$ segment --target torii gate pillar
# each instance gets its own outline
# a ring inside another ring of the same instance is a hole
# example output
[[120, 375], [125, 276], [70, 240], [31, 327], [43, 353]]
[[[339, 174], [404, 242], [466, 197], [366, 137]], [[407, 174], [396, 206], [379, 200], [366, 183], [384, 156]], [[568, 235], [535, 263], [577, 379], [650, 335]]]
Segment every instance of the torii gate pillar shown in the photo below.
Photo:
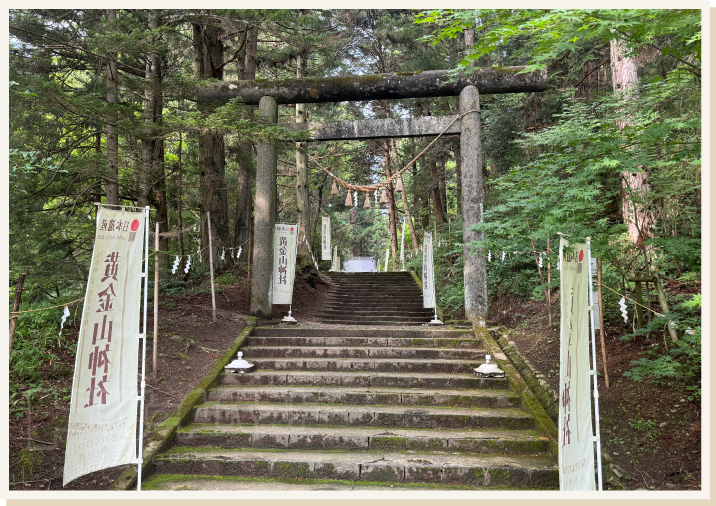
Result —
[[[270, 319], [272, 314], [272, 301], [273, 247], [274, 227], [276, 220], [276, 180], [277, 154], [275, 142], [262, 138], [258, 143], [257, 156], [256, 184], [252, 270], [250, 314], [259, 318]], [[265, 95], [259, 102], [258, 116], [260, 122], [272, 124], [277, 123], [278, 115], [278, 107], [276, 99]]]
[[481, 252], [469, 247], [470, 242], [484, 239], [484, 232], [471, 230], [472, 226], [483, 222], [483, 206], [485, 191], [482, 169], [482, 160], [479, 91], [475, 86], [470, 85], [463, 88], [459, 96], [459, 113], [463, 114], [469, 111], [477, 111], [464, 115], [461, 119], [460, 145], [462, 168], [462, 209], [463, 227], [465, 311], [466, 318], [478, 326], [484, 327], [486, 323], [488, 306], [485, 256]]

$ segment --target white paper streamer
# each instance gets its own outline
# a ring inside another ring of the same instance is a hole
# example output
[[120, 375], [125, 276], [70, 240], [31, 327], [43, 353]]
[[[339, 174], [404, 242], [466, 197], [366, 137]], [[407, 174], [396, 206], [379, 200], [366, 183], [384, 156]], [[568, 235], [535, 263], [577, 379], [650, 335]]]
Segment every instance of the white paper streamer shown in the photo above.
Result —
[[176, 256], [172, 268], [172, 274], [175, 274], [179, 265], [180, 261], [180, 260], [179, 256]]
[[225, 260], [225, 249], [222, 249], [222, 253], [221, 258], [222, 261]]
[[202, 263], [203, 263], [201, 249], [198, 251], [199, 257], [199, 262]]
[[542, 253], [539, 254], [538, 267], [541, 269], [543, 265]]
[[488, 251], [488, 262], [491, 262], [491, 251]]
[[353, 207], [357, 207], [357, 199], [358, 199], [357, 195], [357, 191], [354, 191], [353, 198]]
[[240, 256], [242, 251], [242, 247], [240, 245], [237, 252], [237, 254], [236, 258], [239, 259]]
[[628, 317], [627, 308], [624, 297], [622, 297], [618, 303], [625, 323], [628, 323]]
[[501, 261], [503, 264], [506, 256], [506, 252], [503, 251], [502, 254]]
[[64, 324], [66, 320], [70, 315], [70, 313], [67, 305], [65, 305], [63, 315], [61, 321], [61, 326], [60, 331], [58, 335], [61, 336], [62, 331]]
[[189, 271], [191, 263], [191, 257], [190, 255], [187, 259], [187, 262], [184, 270], [185, 274]]

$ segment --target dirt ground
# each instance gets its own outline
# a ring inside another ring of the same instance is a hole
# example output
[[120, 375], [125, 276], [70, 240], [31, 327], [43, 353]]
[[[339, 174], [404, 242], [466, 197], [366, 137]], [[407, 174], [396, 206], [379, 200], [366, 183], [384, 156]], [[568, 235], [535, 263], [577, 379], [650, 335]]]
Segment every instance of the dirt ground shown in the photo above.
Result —
[[[149, 306], [148, 330], [150, 334], [146, 352], [146, 389], [143, 438], [145, 442], [153, 435], [153, 428], [170, 416], [184, 398], [205, 375], [240, 333], [244, 326], [244, 319], [249, 313], [249, 300], [245, 281], [232, 285], [219, 285], [216, 295], [217, 322], [212, 324], [212, 306], [210, 293], [201, 293], [189, 296], [159, 297], [159, 314], [156, 382], [153, 378], [152, 364], [153, 356], [153, 306]], [[27, 416], [19, 420], [10, 420], [9, 433], [10, 461], [9, 472], [9, 490], [107, 490], [128, 466], [118, 466], [85, 475], [62, 487], [62, 476], [65, 454], [63, 442], [66, 438], [70, 399], [57, 395], [42, 399], [30, 409]], [[296, 277], [292, 315], [301, 322], [312, 322], [329, 288], [329, 279], [321, 275], [313, 288], [300, 277]], [[71, 392], [72, 374], [60, 380], [50, 380], [49, 371], [44, 383], [58, 393], [64, 388]], [[288, 314], [288, 306], [275, 305], [273, 315], [276, 320]], [[70, 339], [77, 339], [79, 330], [78, 325], [72, 328]], [[245, 279], [245, 272], [237, 268], [236, 279]], [[65, 355], [62, 360], [74, 365], [74, 357]]]
[[[605, 324], [606, 334], [605, 344], [610, 387], [606, 389], [600, 340], [597, 333], [597, 357], [600, 425], [602, 446], [616, 462], [629, 476], [624, 482], [628, 489], [671, 490], [701, 490], [701, 404], [699, 400], [686, 401], [691, 392], [682, 387], [667, 386], [646, 379], [638, 383], [622, 375], [653, 343], [645, 341], [621, 341], [618, 337], [631, 332], [622, 320], [606, 320]], [[526, 302], [503, 296], [491, 302], [491, 319], [508, 328], [508, 339], [515, 342], [520, 353], [540, 372], [544, 374], [551, 389], [559, 392], [559, 298], [552, 301], [552, 327], [549, 322], [546, 302]]]

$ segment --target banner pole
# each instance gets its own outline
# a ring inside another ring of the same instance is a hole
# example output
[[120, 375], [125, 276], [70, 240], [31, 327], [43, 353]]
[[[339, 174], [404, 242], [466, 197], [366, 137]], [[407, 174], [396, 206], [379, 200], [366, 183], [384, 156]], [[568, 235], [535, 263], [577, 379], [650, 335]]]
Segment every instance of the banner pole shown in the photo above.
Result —
[[158, 296], [159, 274], [159, 256], [157, 253], [159, 249], [159, 224], [158, 221], [155, 225], [155, 272], [154, 297], [154, 306], [153, 310], [154, 314], [153, 329], [153, 381], [156, 382], [157, 378], [157, 356], [158, 336], [157, 338], [158, 330]]
[[210, 272], [211, 289], [212, 299], [212, 322], [216, 324], [216, 311], [215, 292], [214, 281], [213, 258], [213, 253], [212, 236], [210, 215], [210, 211], [207, 211], [207, 222], [208, 232], [209, 250]]
[[594, 325], [594, 295], [592, 289], [591, 254], [591, 238], [587, 236], [586, 240], [587, 250], [588, 282], [589, 291], [590, 317], [591, 324], [590, 328], [592, 352], [593, 381], [594, 391], [593, 395], [595, 408], [595, 422], [597, 461], [598, 483], [598, 490], [602, 492], [602, 472], [601, 453], [600, 430], [597, 375], [596, 352]]
[[137, 490], [141, 492], [141, 488], [143, 453], [143, 430], [144, 408], [145, 382], [146, 343], [147, 323], [147, 303], [148, 281], [148, 259], [149, 237], [149, 206], [145, 206], [145, 252], [144, 271], [142, 275], [144, 279], [143, 308], [142, 359], [141, 382], [141, 390], [139, 399], [140, 405], [139, 435], [138, 448], [138, 458], [137, 463], [138, 467], [137, 486]]

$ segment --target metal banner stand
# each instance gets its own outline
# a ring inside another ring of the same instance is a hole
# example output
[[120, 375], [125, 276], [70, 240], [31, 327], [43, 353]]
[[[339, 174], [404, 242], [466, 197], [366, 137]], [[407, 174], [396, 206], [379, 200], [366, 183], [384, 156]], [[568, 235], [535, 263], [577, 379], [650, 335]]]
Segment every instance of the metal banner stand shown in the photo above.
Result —
[[594, 318], [594, 295], [592, 289], [591, 249], [591, 238], [586, 236], [588, 276], [590, 320], [591, 323], [590, 330], [592, 350], [592, 369], [590, 373], [593, 377], [593, 393], [595, 412], [595, 432], [594, 441], [596, 442], [597, 462], [598, 484], [598, 490], [602, 492], [602, 474], [601, 451], [600, 430], [597, 377], [597, 372]]
[[143, 295], [143, 330], [140, 336], [143, 340], [142, 351], [141, 384], [141, 392], [138, 398], [140, 413], [139, 428], [138, 451], [137, 466], [138, 464], [137, 486], [137, 490], [141, 491], [143, 452], [143, 430], [144, 408], [145, 386], [146, 339], [147, 331], [147, 303], [148, 281], [148, 272], [149, 220], [150, 206], [145, 206], [145, 250], [144, 271], [141, 276], [144, 278]]

